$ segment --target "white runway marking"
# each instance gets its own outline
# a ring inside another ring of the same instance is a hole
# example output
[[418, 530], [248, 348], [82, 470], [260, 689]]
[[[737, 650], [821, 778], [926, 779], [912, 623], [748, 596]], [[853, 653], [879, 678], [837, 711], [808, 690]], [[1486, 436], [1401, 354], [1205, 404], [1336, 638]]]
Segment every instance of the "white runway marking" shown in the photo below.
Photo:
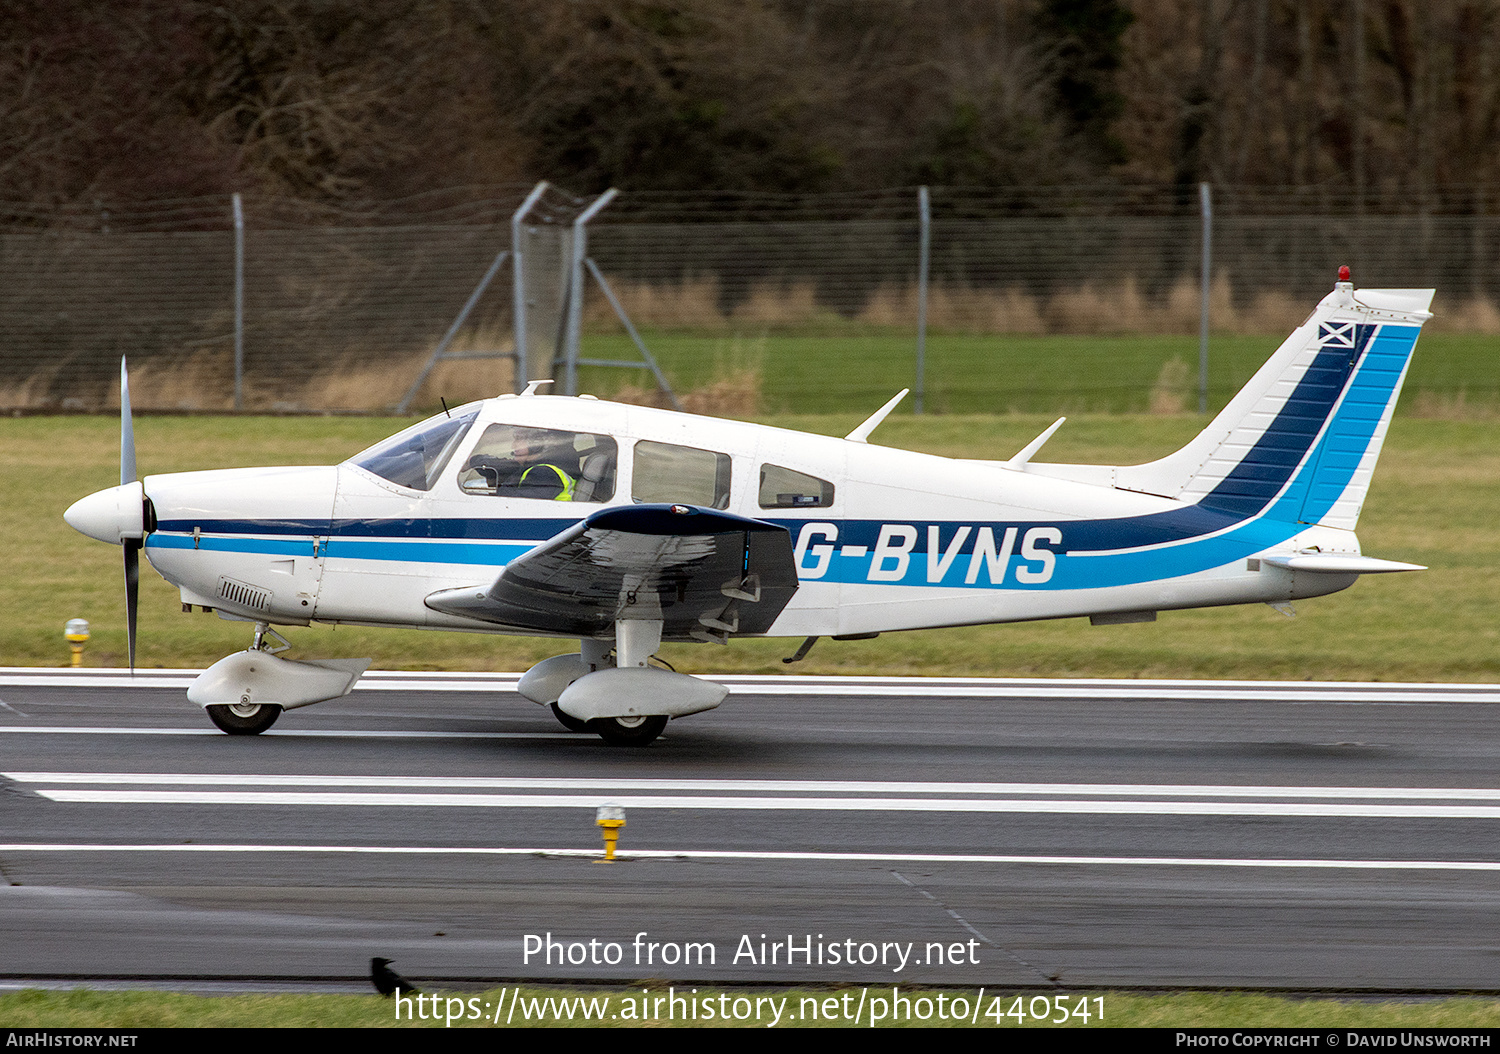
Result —
[[1175, 815], [1457, 819], [1500, 819], [1500, 806], [1342, 805], [1320, 803], [1060, 800], [999, 799], [723, 797], [698, 796], [499, 794], [352, 792], [42, 790], [40, 795], [60, 803], [178, 805], [222, 805], [376, 807], [564, 808], [595, 809], [608, 802], [629, 809], [772, 811], [830, 811]]
[[[616, 850], [618, 858], [645, 860], [751, 860], [778, 861], [1097, 866], [1379, 870], [1500, 871], [1500, 862], [1486, 861], [1233, 858], [1206, 858], [914, 853], [697, 850], [634, 850]], [[507, 856], [599, 858], [601, 849], [421, 846], [368, 846], [145, 843], [133, 844], [82, 843], [0, 843], [0, 853], [162, 853], [267, 855], [282, 854], [348, 854], [434, 856]]]
[[[710, 678], [728, 686], [734, 696], [904, 696], [1013, 699], [1077, 697], [1193, 701], [1382, 702], [1500, 702], [1500, 685], [1451, 683], [1227, 681], [1151, 679], [1003, 678], [944, 678], [710, 674]], [[123, 670], [101, 669], [86, 670], [0, 667], [0, 687], [186, 688], [201, 671], [182, 669], [140, 671], [133, 677]], [[481, 692], [514, 692], [521, 674], [506, 672], [452, 672], [368, 671], [357, 684], [355, 694], [374, 691]]]
[[[355, 730], [331, 730], [282, 728], [260, 733], [260, 738], [294, 736], [303, 738], [354, 739], [568, 739], [590, 742], [589, 737], [565, 731], [519, 732], [482, 731], [451, 732], [445, 731]], [[117, 736], [197, 736], [222, 738], [224, 733], [211, 726], [176, 728], [73, 726], [0, 726], [0, 734], [94, 735]]]
[[695, 791], [796, 793], [1021, 795], [1026, 794], [1060, 794], [1090, 796], [1127, 796], [1131, 795], [1296, 798], [1500, 800], [1500, 788], [1410, 788], [1290, 786], [1114, 784], [716, 779], [480, 777], [188, 773], [42, 772], [0, 772], [0, 776], [22, 783], [211, 786], [301, 786], [460, 789], [523, 789]]
[[255, 805], [403, 808], [594, 809], [607, 802], [626, 808], [728, 811], [814, 811], [1170, 815], [1443, 819], [1500, 819], [1500, 804], [1476, 804], [1500, 801], [1500, 790], [1479, 788], [1391, 788], [882, 782], [876, 781], [540, 779], [536, 778], [52, 772], [7, 772], [2, 775], [53, 801], [72, 804]]

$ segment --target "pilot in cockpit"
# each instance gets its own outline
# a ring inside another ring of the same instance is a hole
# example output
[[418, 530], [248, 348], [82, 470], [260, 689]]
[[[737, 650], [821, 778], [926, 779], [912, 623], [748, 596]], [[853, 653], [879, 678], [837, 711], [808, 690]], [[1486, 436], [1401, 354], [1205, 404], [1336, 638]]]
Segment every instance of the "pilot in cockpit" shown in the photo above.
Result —
[[483, 441], [466, 463], [464, 476], [472, 479], [483, 478], [489, 491], [498, 495], [562, 501], [573, 501], [579, 467], [578, 458], [571, 443], [555, 441], [572, 438], [566, 434], [538, 428], [518, 427], [512, 429], [508, 453], [487, 452]]

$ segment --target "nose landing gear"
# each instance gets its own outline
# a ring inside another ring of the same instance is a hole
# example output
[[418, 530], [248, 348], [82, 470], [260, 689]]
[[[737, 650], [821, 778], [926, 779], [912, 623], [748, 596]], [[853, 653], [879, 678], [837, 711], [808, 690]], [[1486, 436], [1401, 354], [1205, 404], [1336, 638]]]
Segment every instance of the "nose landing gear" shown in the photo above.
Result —
[[210, 705], [204, 708], [213, 724], [226, 733], [232, 735], [256, 735], [269, 729], [281, 715], [283, 707], [274, 704], [236, 703], [224, 705]]

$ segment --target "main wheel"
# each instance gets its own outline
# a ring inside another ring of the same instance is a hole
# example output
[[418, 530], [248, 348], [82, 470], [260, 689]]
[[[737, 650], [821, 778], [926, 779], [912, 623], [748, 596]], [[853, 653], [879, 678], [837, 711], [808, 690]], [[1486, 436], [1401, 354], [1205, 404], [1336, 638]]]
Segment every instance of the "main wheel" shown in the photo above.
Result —
[[211, 721], [222, 731], [231, 735], [255, 735], [269, 729], [279, 717], [283, 708], [274, 704], [229, 704], [225, 705], [210, 705], [205, 708]]
[[562, 726], [569, 731], [577, 733], [589, 731], [589, 723], [583, 720], [574, 717], [561, 710], [557, 702], [550, 703], [550, 709], [553, 715]]
[[664, 729], [668, 720], [667, 716], [658, 715], [595, 719], [587, 724], [588, 730], [594, 732], [610, 745], [643, 747], [656, 739]]

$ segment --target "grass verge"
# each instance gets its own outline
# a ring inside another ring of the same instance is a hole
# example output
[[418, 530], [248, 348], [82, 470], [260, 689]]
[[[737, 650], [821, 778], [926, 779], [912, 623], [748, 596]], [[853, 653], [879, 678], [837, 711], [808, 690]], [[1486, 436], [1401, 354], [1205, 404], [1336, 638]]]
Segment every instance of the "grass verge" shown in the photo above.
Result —
[[[421, 1010], [404, 1003], [400, 1009], [410, 1017], [397, 1021], [395, 1001], [375, 996], [315, 995], [199, 996], [169, 993], [29, 990], [0, 996], [0, 1022], [11, 1028], [345, 1027], [496, 1028], [494, 1007], [502, 1007], [497, 1027], [826, 1027], [870, 1026], [871, 1010], [887, 1014], [877, 1027], [1180, 1028], [1417, 1028], [1486, 1029], [1500, 1027], [1500, 1001], [1492, 999], [1349, 1000], [1216, 992], [1146, 995], [1109, 992], [1047, 993], [910, 988], [872, 987], [864, 991], [863, 1008], [855, 1021], [861, 989], [767, 989], [679, 987], [672, 992], [660, 984], [651, 989], [505, 988], [425, 997]], [[671, 994], [679, 998], [670, 1018], [666, 1009]], [[963, 1013], [952, 1013], [956, 999]]]
[[[949, 332], [928, 335], [925, 364], [925, 409], [930, 413], [965, 414], [1061, 413], [1129, 414], [1189, 411], [1197, 407], [1199, 347], [1196, 336], [975, 334]], [[725, 335], [663, 330], [646, 335], [647, 343], [678, 392], [704, 389], [747, 374], [757, 376], [759, 409], [768, 413], [823, 414], [859, 407], [870, 413], [897, 391], [915, 386], [915, 336], [909, 332], [871, 329], [809, 334], [749, 330]], [[1481, 334], [1425, 332], [1420, 339], [1406, 383], [1403, 413], [1435, 417], [1500, 417], [1500, 378], [1495, 369], [1500, 338]], [[1209, 354], [1209, 403], [1216, 410], [1238, 391], [1286, 337], [1275, 335], [1215, 334]], [[642, 380], [637, 370], [582, 368], [580, 390], [606, 397]], [[624, 335], [598, 334], [585, 339], [587, 356], [635, 361], [639, 354]], [[429, 385], [427, 397], [435, 409], [440, 392]], [[898, 414], [910, 414], [914, 400], [909, 398]]]

